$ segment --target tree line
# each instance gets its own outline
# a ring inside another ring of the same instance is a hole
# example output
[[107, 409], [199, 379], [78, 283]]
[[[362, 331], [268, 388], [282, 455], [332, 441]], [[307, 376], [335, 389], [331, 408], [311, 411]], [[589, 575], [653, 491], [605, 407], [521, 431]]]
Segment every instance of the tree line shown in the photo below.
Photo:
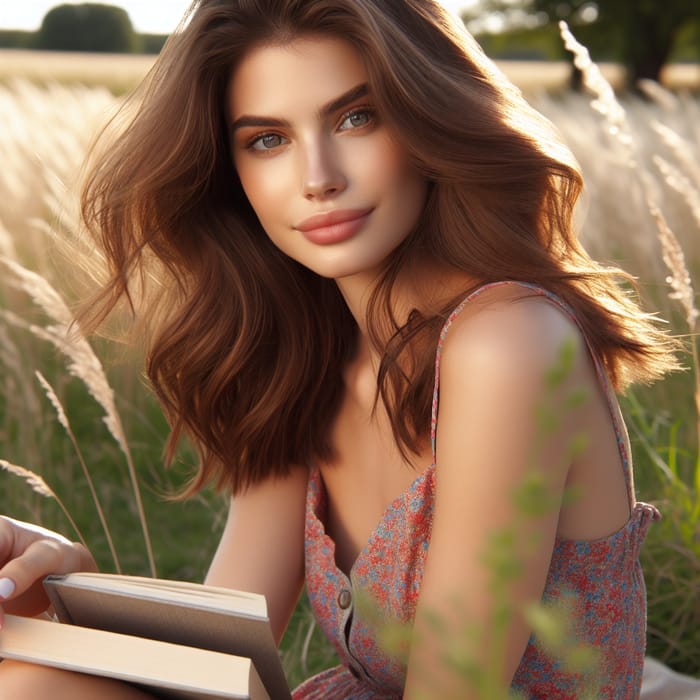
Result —
[[700, 0], [480, 0], [461, 15], [468, 27], [483, 25], [484, 16], [497, 16], [504, 31], [498, 33], [478, 32], [479, 38], [487, 53], [498, 54], [498, 48], [537, 47], [550, 53], [550, 58], [564, 58], [563, 46], [558, 36], [558, 22], [565, 20], [579, 40], [588, 47], [594, 60], [619, 62], [626, 68], [629, 86], [634, 88], [641, 79], [659, 81], [663, 67], [671, 60], [700, 62]]
[[50, 9], [44, 17], [39, 30], [35, 32], [9, 31], [0, 31], [0, 46], [6, 48], [117, 53], [158, 53], [167, 39], [167, 35], [141, 34], [135, 31], [128, 13], [123, 8], [111, 5], [94, 3], [63, 4]]
[[[566, 20], [579, 40], [587, 46], [595, 61], [613, 61], [622, 63], [627, 69], [629, 84], [634, 87], [640, 79], [659, 80], [663, 68], [670, 59], [700, 62], [700, 0], [557, 0], [479, 0], [461, 15], [492, 58], [539, 58], [560, 60], [566, 57], [557, 27], [559, 20]], [[105, 3], [59, 4], [45, 15], [38, 32], [0, 32], [0, 47], [76, 51], [159, 53], [168, 36], [135, 33], [128, 13], [122, 8]], [[499, 32], [490, 31], [486, 19], [500, 19]]]

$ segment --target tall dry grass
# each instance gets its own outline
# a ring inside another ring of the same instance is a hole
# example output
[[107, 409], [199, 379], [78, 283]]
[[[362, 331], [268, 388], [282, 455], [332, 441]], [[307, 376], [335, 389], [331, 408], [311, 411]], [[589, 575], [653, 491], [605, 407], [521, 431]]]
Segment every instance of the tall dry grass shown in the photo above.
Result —
[[[36, 471], [53, 471], [52, 493], [69, 490], [76, 478], [67, 464], [77, 461], [90, 493], [88, 500], [95, 507], [114, 570], [121, 571], [122, 565], [98, 491], [111, 491], [102, 484], [97, 488], [90, 477], [89, 461], [95, 462], [94, 451], [100, 452], [99, 461], [114, 462], [116, 456], [104, 448], [104, 440], [112, 438], [125, 464], [130, 495], [117, 498], [135, 511], [134, 524], [139, 525], [149, 573], [155, 574], [156, 566], [142, 495], [144, 472], [139, 473], [111, 383], [97, 353], [74, 322], [69, 302], [84, 290], [84, 277], [63, 252], [84, 248], [79, 236], [77, 191], [85, 153], [98, 131], [120, 103], [107, 88], [70, 87], [55, 83], [43, 87], [24, 80], [12, 80], [0, 90], [0, 160], [4, 165], [0, 174], [0, 359], [3, 385], [0, 395], [0, 454], [22, 465], [48, 484], [48, 476]], [[147, 412], [142, 390], [133, 367], [124, 367], [121, 376], [128, 411]], [[75, 391], [69, 378], [76, 378], [87, 392], [81, 396], [77, 430], [71, 425], [70, 412], [63, 407], [68, 395]], [[56, 447], [56, 431], [49, 429], [57, 421], [74, 452]], [[93, 419], [88, 430], [85, 417], [101, 410], [105, 434], [96, 433]], [[100, 447], [85, 456], [86, 431], [98, 438]], [[23, 504], [41, 518], [46, 508]], [[51, 379], [34, 374], [41, 367]], [[17, 495], [8, 484], [3, 493]], [[80, 528], [72, 521], [73, 528], [79, 536]]]
[[70, 87], [57, 83], [42, 87], [26, 80], [14, 79], [0, 86], [0, 160], [3, 164], [0, 176], [0, 253], [23, 264], [50, 280], [56, 280], [57, 273], [50, 255], [55, 225], [61, 219], [65, 220], [69, 230], [73, 230], [77, 217], [76, 191], [81, 167], [86, 151], [98, 128], [113, 112], [117, 104], [115, 97], [105, 88]]
[[[78, 229], [76, 191], [80, 165], [94, 133], [119, 103], [108, 89], [6, 80], [0, 87], [0, 242], [0, 456], [31, 471], [54, 493], [64, 486], [66, 508], [74, 513], [77, 484], [102, 456], [86, 447], [97, 441], [101, 449], [112, 437], [128, 464], [129, 477], [118, 487], [135, 494], [128, 502], [139, 502], [138, 487], [145, 485], [149, 499], [163, 484], [157, 465], [137, 464], [128, 454], [134, 446], [118, 410], [127, 406], [136, 428], [145, 423], [147, 394], [140, 382], [131, 380], [139, 371], [126, 363], [117, 380], [119, 391], [116, 398], [98, 357], [84, 338], [64, 335], [70, 316], [58, 290], [70, 300], [76, 292], [74, 268], [58, 254], [57, 236], [73, 239]], [[628, 99], [621, 104], [591, 67], [595, 103], [589, 96], [547, 92], [532, 84], [527, 88], [535, 105], [556, 124], [581, 163], [587, 185], [580, 237], [596, 258], [618, 264], [637, 276], [646, 302], [672, 322], [675, 332], [688, 336], [695, 328], [697, 311], [692, 281], [700, 272], [700, 105], [696, 98], [647, 85], [650, 100]], [[634, 438], [641, 497], [659, 504], [667, 517], [651, 531], [646, 560], [650, 605], [651, 651], [681, 670], [697, 673], [700, 668], [700, 610], [697, 597], [700, 564], [698, 431], [697, 426], [697, 357], [691, 355], [688, 364], [693, 371], [651, 393], [634, 393], [625, 405]], [[189, 545], [180, 533], [174, 541], [165, 522], [154, 547], [158, 558], [165, 550], [190, 548], [183, 556], [205, 562], [211, 553], [222, 510], [215, 511], [216, 524], [194, 531]], [[125, 499], [115, 501], [114, 486], [98, 478], [91, 500], [102, 506], [100, 541], [119, 568], [119, 535], [106, 534]], [[9, 474], [0, 475], [5, 511], [24, 509], [37, 519], [51, 517], [43, 501], [32, 501]], [[99, 410], [109, 420], [109, 431], [95, 437], [94, 414]], [[76, 400], [70, 372], [91, 388]], [[312, 627], [307, 624], [295, 637], [308, 651]], [[163, 424], [136, 440], [163, 440]], [[53, 346], [67, 361], [67, 368], [49, 349]], [[167, 573], [187, 577], [179, 564]], [[140, 505], [141, 520], [148, 522], [149, 511]], [[67, 465], [78, 463], [75, 474]]]
[[[697, 590], [700, 577], [700, 368], [697, 332], [698, 310], [689, 259], [697, 275], [697, 250], [691, 246], [700, 232], [700, 192], [697, 103], [688, 102], [691, 122], [684, 122], [685, 133], [656, 118], [646, 121], [657, 138], [644, 142], [639, 138], [629, 109], [622, 105], [590, 57], [586, 48], [577, 42], [565, 23], [560, 24], [565, 47], [572, 52], [575, 65], [582, 71], [584, 84], [592, 96], [591, 107], [599, 115], [608, 138], [609, 149], [620, 159], [615, 174], [626, 174], [625, 180], [653, 229], [656, 243], [649, 252], [665, 267], [666, 300], [676, 303], [681, 321], [676, 327], [677, 333], [686, 337], [689, 357], [688, 375], [685, 384], [686, 401], [681, 396], [668, 407], [675, 414], [668, 429], [660, 432], [654, 413], [664, 411], [658, 406], [644, 407], [633, 392], [628, 399], [629, 421], [637, 438], [638, 449], [635, 456], [643, 456], [652, 469], [654, 488], [650, 492], [660, 505], [665, 506], [666, 516], [661, 525], [653, 528], [643, 556], [649, 590], [649, 638], [651, 651], [682, 670], [700, 675], [700, 597]], [[654, 84], [646, 84], [646, 93], [664, 113], [678, 117], [682, 101]], [[679, 204], [681, 209], [674, 226], [669, 222]], [[675, 225], [683, 225], [684, 240], [675, 233]]]

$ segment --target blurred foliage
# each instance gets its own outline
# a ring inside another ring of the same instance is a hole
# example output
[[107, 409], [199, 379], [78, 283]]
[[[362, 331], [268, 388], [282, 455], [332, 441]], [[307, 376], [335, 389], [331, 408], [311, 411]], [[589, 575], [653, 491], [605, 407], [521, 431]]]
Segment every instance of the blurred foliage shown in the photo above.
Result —
[[145, 54], [159, 54], [168, 38], [168, 34], [137, 34], [137, 40], [138, 52]]
[[6, 29], [4, 30], [0, 30], [0, 48], [25, 49], [29, 49], [34, 48], [36, 34], [34, 32], [18, 30]]
[[496, 33], [482, 33], [477, 36], [478, 40], [483, 49], [491, 58], [503, 60], [564, 60], [564, 50], [557, 28], [550, 25], [543, 25], [532, 29], [524, 28], [518, 28]]
[[136, 38], [130, 18], [124, 9], [116, 6], [91, 3], [78, 4], [65, 4], [54, 7], [45, 16], [36, 38], [36, 49], [102, 52], [130, 52], [135, 49]]
[[[662, 3], [651, 0], [600, 0], [596, 3], [589, 0], [480, 0], [461, 15], [487, 49], [495, 43], [495, 35], [501, 35], [495, 46], [508, 49], [510, 39], [518, 46], [541, 47], [544, 36], [548, 55], [556, 54], [557, 23], [562, 20], [567, 22], [578, 39], [588, 47], [595, 61], [619, 61], [627, 68], [629, 85], [634, 86], [638, 80], [646, 78], [658, 81], [663, 66], [671, 60], [700, 60], [700, 4], [695, 0], [667, 0]], [[496, 53], [495, 58], [507, 57]]]
[[0, 48], [29, 50], [34, 49], [43, 49], [63, 51], [91, 51], [115, 53], [133, 53], [158, 54], [167, 40], [168, 34], [138, 33], [134, 31], [127, 13], [121, 8], [109, 5], [91, 4], [82, 5], [62, 5], [54, 8], [47, 13], [39, 30], [35, 32], [11, 29], [0, 30]]

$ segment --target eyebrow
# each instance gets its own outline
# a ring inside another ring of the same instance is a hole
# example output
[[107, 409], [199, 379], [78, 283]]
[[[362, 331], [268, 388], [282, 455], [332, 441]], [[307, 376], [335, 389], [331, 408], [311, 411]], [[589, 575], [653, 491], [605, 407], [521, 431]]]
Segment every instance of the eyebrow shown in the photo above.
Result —
[[[349, 90], [325, 105], [319, 111], [319, 116], [324, 117], [329, 116], [350, 104], [354, 101], [369, 94], [369, 89], [367, 84], [363, 83]], [[232, 134], [238, 129], [246, 127], [289, 127], [290, 123], [287, 120], [269, 117], [250, 115], [243, 115], [234, 121], [229, 129]]]

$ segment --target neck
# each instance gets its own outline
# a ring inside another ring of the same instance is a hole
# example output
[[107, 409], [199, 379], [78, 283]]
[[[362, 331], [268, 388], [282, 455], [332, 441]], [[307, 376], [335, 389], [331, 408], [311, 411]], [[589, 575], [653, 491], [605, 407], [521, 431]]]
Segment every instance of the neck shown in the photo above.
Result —
[[[409, 315], [414, 309], [426, 315], [436, 313], [450, 300], [468, 289], [475, 281], [464, 273], [431, 261], [422, 261], [421, 263], [408, 265], [400, 272], [392, 288], [391, 295], [391, 310], [399, 325], [406, 323]], [[369, 300], [380, 278], [380, 274], [374, 271], [336, 279], [336, 283], [358, 325], [360, 333], [359, 342], [362, 354], [378, 367], [380, 355], [384, 348], [375, 349], [371, 343], [368, 331], [368, 308]]]

